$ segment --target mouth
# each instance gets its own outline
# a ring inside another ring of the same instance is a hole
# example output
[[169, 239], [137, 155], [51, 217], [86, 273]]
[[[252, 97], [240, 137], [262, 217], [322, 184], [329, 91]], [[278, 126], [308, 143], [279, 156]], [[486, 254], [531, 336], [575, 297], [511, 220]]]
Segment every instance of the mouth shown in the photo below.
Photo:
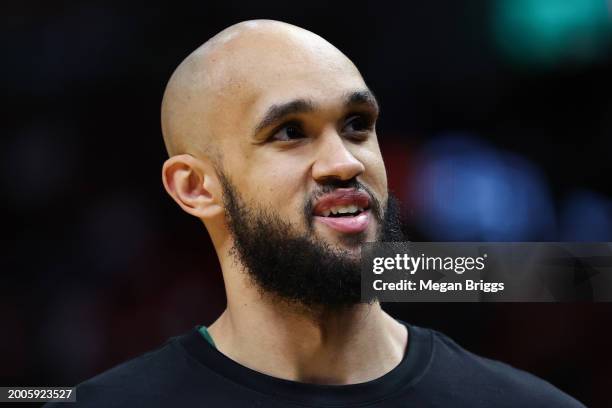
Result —
[[370, 221], [370, 196], [365, 192], [353, 189], [338, 189], [333, 192], [325, 195], [319, 199], [314, 207], [313, 212], [315, 220], [332, 229], [338, 232], [353, 234], [362, 232], [366, 230]]

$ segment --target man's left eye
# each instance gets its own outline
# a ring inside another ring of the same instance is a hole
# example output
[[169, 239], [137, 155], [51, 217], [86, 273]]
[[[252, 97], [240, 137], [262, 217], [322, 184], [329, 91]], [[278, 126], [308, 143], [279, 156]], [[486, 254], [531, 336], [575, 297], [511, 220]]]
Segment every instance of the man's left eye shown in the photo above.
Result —
[[343, 130], [347, 132], [362, 132], [370, 130], [372, 126], [369, 120], [363, 116], [359, 115], [355, 115], [348, 118], [344, 126]]

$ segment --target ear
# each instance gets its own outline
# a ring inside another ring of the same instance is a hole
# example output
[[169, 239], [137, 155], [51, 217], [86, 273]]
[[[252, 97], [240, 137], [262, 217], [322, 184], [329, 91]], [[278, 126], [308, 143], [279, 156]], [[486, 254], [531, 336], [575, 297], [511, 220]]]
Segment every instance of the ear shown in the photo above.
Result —
[[198, 159], [188, 154], [172, 156], [164, 163], [162, 170], [162, 180], [165, 188], [168, 193], [184, 211], [196, 217], [204, 220], [213, 218], [223, 213], [222, 198], [219, 181], [212, 165], [203, 160]]

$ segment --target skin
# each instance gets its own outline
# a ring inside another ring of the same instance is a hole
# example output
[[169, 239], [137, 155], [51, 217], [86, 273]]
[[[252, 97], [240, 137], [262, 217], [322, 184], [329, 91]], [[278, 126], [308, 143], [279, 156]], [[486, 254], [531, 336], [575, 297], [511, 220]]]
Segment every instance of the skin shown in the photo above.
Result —
[[[396, 322], [375, 303], [370, 305], [359, 304], [342, 310], [305, 310], [284, 304], [271, 296], [261, 295], [242, 271], [242, 266], [230, 252], [234, 242], [225, 220], [222, 190], [217, 170], [226, 173], [247, 204], [271, 209], [301, 232], [308, 234], [303, 212], [304, 204], [317, 184], [329, 179], [348, 180], [356, 177], [384, 204], [387, 199], [387, 178], [374, 127], [356, 132], [353, 118], [363, 113], [376, 118], [378, 107], [370, 102], [346, 106], [347, 95], [369, 90], [358, 70], [348, 58], [321, 37], [293, 25], [267, 20], [257, 20], [237, 24], [219, 33], [187, 57], [174, 72], [167, 86], [162, 105], [162, 130], [170, 157], [163, 166], [162, 176], [165, 189], [184, 211], [200, 219], [208, 230], [220, 262], [226, 289], [227, 308], [208, 329], [219, 351], [240, 364], [271, 376], [295, 381], [323, 384], [353, 384], [377, 379], [398, 365], [405, 352], [408, 334], [404, 326]], [[282, 121], [254, 131], [271, 108], [297, 99], [308, 100], [312, 109], [283, 118], [300, 122], [300, 136], [287, 141], [294, 130], [278, 127]], [[358, 256], [359, 247], [349, 243], [344, 235], [318, 222], [314, 222], [314, 237]], [[368, 242], [375, 239], [377, 222], [372, 219], [365, 235]]]

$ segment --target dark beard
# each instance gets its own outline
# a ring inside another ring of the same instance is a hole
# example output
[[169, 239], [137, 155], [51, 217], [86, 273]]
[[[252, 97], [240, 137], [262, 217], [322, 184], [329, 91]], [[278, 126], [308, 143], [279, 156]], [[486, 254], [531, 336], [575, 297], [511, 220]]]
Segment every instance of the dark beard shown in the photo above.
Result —
[[[305, 223], [309, 234], [298, 232], [294, 226], [278, 217], [275, 213], [261, 208], [247, 207], [229, 179], [219, 172], [223, 189], [226, 220], [235, 242], [232, 255], [237, 257], [245, 267], [249, 276], [258, 287], [263, 295], [271, 295], [291, 305], [310, 309], [323, 307], [327, 309], [337, 309], [363, 302], [361, 298], [361, 270], [360, 259], [339, 248], [334, 248], [325, 242], [313, 240], [314, 231], [311, 199], [304, 207]], [[384, 213], [372, 194], [370, 194], [373, 201], [370, 210], [374, 217], [378, 222], [377, 241], [403, 241], [398, 201], [390, 194]], [[353, 187], [368, 191], [364, 186], [355, 180], [347, 182], [333, 182], [321, 187], [317, 195], [323, 194], [339, 187]], [[353, 246], [363, 244], [364, 234], [343, 239], [343, 243]], [[364, 301], [370, 303], [375, 299], [368, 299]]]

